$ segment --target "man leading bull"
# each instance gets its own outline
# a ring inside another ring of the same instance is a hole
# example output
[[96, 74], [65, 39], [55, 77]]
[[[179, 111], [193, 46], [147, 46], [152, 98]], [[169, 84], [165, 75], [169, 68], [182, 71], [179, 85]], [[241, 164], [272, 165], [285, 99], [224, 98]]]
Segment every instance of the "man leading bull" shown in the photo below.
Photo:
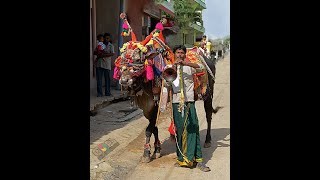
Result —
[[202, 171], [206, 172], [210, 171], [210, 168], [206, 166], [203, 162], [201, 147], [200, 143], [199, 124], [195, 106], [194, 93], [194, 87], [193, 74], [200, 72], [205, 68], [202, 64], [194, 63], [189, 62], [185, 61], [186, 55], [186, 47], [182, 45], [176, 45], [173, 50], [175, 58], [175, 63], [177, 66], [177, 72], [178, 76], [172, 83], [173, 96], [172, 97], [173, 117], [176, 128], [177, 137], [176, 152], [178, 157], [175, 166], [178, 167], [193, 167], [194, 165]]

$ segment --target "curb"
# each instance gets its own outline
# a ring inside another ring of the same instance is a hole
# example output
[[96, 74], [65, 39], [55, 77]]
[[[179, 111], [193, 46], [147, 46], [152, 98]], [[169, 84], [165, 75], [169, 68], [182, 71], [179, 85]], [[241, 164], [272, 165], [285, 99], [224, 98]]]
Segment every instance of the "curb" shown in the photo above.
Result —
[[127, 92], [123, 92], [123, 93], [116, 95], [115, 95], [111, 97], [107, 97], [102, 99], [98, 102], [94, 104], [90, 104], [90, 112], [94, 114], [94, 112], [107, 106], [111, 104], [113, 102], [111, 101], [117, 100], [122, 98], [124, 99], [128, 98], [128, 94]]

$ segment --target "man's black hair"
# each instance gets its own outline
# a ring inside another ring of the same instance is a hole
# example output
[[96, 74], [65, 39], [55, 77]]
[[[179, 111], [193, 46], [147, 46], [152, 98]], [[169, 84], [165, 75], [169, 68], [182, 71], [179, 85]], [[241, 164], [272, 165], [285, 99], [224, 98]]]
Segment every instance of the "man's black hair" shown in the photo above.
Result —
[[178, 50], [183, 50], [186, 54], [186, 47], [183, 45], [176, 45], [173, 49], [173, 53], [174, 53]]
[[99, 34], [97, 35], [97, 39], [98, 41], [101, 37], [105, 37], [101, 34]]
[[110, 33], [105, 33], [103, 37], [106, 38], [104, 37], [110, 36], [111, 37]]

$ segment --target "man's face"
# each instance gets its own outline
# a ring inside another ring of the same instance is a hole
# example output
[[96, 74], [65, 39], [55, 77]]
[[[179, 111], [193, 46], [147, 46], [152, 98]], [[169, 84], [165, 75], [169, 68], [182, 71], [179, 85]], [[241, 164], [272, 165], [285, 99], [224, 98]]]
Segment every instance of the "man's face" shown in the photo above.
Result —
[[103, 36], [102, 38], [101, 36], [99, 39], [99, 42], [103, 42], [104, 40]]
[[105, 38], [108, 43], [110, 40], [110, 36], [106, 36]]
[[185, 53], [182, 49], [178, 49], [177, 51], [176, 49], [175, 55], [175, 59], [179, 59], [184, 60], [185, 58]]

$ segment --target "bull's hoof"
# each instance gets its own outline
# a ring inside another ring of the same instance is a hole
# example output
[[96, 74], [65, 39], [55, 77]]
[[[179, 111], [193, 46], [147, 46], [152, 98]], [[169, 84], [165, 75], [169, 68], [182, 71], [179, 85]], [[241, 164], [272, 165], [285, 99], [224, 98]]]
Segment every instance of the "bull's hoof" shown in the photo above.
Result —
[[141, 161], [144, 163], [148, 163], [152, 160], [150, 159], [152, 158], [143, 156]]
[[156, 158], [160, 158], [161, 157], [161, 153], [155, 153], [156, 157]]
[[154, 152], [152, 156], [153, 159], [156, 159], [161, 157], [161, 145], [160, 141], [154, 143], [155, 148]]
[[150, 151], [150, 147], [151, 149], [150, 144], [145, 144], [145, 147], [143, 155], [142, 160], [143, 163], [147, 163], [151, 161], [151, 160], [150, 153], [151, 155]]
[[218, 109], [213, 109], [213, 113], [216, 114], [218, 111]]
[[216, 114], [219, 110], [223, 108], [223, 107], [218, 106], [215, 108], [213, 108], [213, 113]]
[[156, 159], [161, 157], [161, 153], [153, 153], [152, 158], [152, 159]]
[[211, 142], [207, 142], [209, 143], [204, 143], [204, 148], [208, 148], [211, 147]]

